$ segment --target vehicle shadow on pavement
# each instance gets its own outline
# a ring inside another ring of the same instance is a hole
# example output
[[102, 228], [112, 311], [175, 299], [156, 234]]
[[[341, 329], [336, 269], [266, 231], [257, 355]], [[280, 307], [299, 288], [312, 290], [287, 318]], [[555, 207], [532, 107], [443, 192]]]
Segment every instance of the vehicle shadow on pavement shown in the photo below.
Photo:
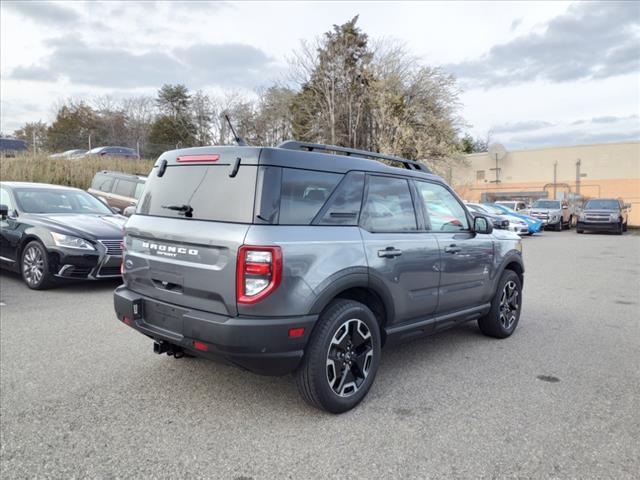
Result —
[[[119, 277], [112, 279], [90, 280], [80, 280], [62, 279], [51, 288], [45, 291], [53, 293], [59, 291], [63, 293], [68, 292], [89, 291], [96, 291], [105, 290], [112, 291], [123, 282]], [[2, 269], [0, 272], [0, 285], [4, 282], [19, 283], [22, 288], [29, 290], [19, 273]], [[38, 293], [36, 290], [34, 294]]]

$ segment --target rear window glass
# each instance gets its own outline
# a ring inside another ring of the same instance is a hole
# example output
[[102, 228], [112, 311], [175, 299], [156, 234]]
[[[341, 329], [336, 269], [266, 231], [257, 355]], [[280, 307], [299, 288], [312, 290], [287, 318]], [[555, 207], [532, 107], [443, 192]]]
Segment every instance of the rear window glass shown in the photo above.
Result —
[[[185, 219], [245, 223], [252, 223], [256, 177], [256, 166], [242, 165], [235, 177], [229, 177], [229, 165], [197, 165], [168, 166], [162, 178], [157, 176], [157, 166], [147, 180], [147, 185], [137, 208], [136, 214]], [[186, 215], [185, 210], [190, 211]]]
[[287, 225], [308, 225], [318, 213], [342, 178], [341, 174], [294, 169], [286, 168], [282, 170], [282, 180], [279, 219], [279, 223]]
[[91, 187], [92, 189], [99, 190], [105, 192], [110, 192], [113, 184], [114, 178], [108, 175], [104, 174], [96, 174], [93, 180]]

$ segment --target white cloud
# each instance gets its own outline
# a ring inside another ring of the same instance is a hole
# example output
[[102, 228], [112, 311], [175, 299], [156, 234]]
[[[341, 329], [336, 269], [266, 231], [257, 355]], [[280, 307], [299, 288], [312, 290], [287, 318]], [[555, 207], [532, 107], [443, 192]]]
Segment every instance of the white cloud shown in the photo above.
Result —
[[[582, 6], [571, 6], [570, 2], [306, 2], [61, 2], [27, 5], [3, 1], [0, 5], [0, 62], [2, 108], [1, 129], [8, 133], [28, 120], [52, 121], [52, 106], [58, 99], [109, 94], [118, 97], [144, 93], [151, 94], [165, 81], [179, 81], [192, 88], [202, 87], [213, 92], [233, 85], [242, 91], [264, 84], [281, 74], [287, 58], [302, 38], [309, 40], [359, 13], [359, 26], [374, 39], [390, 37], [400, 40], [428, 65], [462, 64], [480, 58], [497, 45], [510, 45], [518, 38], [537, 38], [547, 31], [563, 19]], [[607, 51], [610, 68], [621, 67], [614, 78], [600, 78], [596, 71], [590, 79], [557, 83], [548, 76], [506, 87], [499, 82], [487, 91], [466, 80], [462, 112], [475, 135], [482, 136], [493, 127], [508, 144], [510, 137], [525, 143], [527, 133], [567, 133], [564, 139], [576, 137], [576, 128], [586, 135], [600, 133], [603, 124], [589, 120], [598, 117], [627, 117], [639, 111], [640, 99], [637, 71], [629, 71], [623, 44], [610, 43]], [[606, 133], [621, 135], [636, 131], [633, 121], [608, 123]]]

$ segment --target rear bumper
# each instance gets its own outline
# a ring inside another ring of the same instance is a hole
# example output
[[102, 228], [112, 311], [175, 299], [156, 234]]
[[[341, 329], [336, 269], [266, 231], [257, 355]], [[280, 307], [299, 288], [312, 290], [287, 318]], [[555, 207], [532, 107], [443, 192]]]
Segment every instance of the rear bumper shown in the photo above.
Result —
[[[162, 302], [137, 294], [123, 285], [117, 288], [114, 293], [114, 306], [118, 319], [158, 342], [168, 342], [181, 348], [191, 354], [212, 359], [222, 359], [228, 362], [259, 374], [268, 375], [283, 375], [294, 371], [298, 366], [302, 358], [306, 344], [317, 319], [317, 315], [279, 318], [263, 318], [233, 317], [190, 309]], [[304, 333], [301, 337], [289, 338], [290, 328], [304, 328]], [[194, 341], [206, 345], [206, 351], [194, 348]]]
[[578, 221], [575, 228], [582, 230], [612, 231], [616, 232], [619, 228], [619, 222], [590, 222]]

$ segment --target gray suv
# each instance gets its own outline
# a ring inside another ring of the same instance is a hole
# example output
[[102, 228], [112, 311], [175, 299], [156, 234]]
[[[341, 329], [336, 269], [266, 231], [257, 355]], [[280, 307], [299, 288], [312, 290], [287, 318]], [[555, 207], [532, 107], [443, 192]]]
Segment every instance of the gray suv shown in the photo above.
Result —
[[280, 375], [295, 372], [299, 392], [309, 404], [336, 414], [357, 406], [371, 386], [380, 363], [381, 347], [434, 333], [474, 319], [484, 334], [499, 338], [509, 337], [516, 328], [522, 308], [523, 265], [520, 238], [512, 232], [492, 229], [491, 223], [481, 215], [472, 217], [451, 187], [421, 164], [395, 157], [339, 147], [289, 141], [275, 148], [241, 147], [201, 147], [165, 152], [155, 163], [142, 196], [125, 229], [123, 272], [124, 284], [114, 291], [115, 308], [118, 319], [154, 340], [154, 351], [179, 358], [186, 355], [221, 359], [259, 374]]

